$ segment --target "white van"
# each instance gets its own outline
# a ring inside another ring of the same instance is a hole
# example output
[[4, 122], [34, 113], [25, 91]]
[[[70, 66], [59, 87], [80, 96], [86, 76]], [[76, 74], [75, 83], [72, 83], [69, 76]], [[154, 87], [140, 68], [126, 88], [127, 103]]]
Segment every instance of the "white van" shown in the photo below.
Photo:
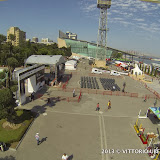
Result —
[[96, 68], [92, 68], [91, 74], [92, 73], [99, 74], [102, 74], [102, 70], [101, 72], [100, 70]]
[[119, 76], [120, 76], [120, 73], [114, 70], [111, 70], [110, 75]]

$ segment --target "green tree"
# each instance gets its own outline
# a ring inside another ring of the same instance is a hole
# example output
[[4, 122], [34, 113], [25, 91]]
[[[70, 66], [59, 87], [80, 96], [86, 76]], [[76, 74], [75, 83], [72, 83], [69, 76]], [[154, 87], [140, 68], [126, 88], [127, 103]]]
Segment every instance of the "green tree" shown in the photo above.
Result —
[[0, 119], [8, 118], [7, 119], [8, 121], [12, 123], [14, 123], [14, 121], [16, 117], [16, 113], [14, 109], [16, 107], [15, 100], [13, 97], [13, 94], [10, 89], [6, 88], [5, 89], [1, 89], [0, 92]]
[[140, 64], [140, 70], [142, 67], [141, 62]]
[[150, 75], [152, 76], [154, 71], [154, 66], [152, 66], [152, 70]]
[[155, 78], [157, 75], [157, 69], [158, 71], [157, 67], [154, 74]]
[[122, 53], [117, 51], [113, 51], [111, 57], [114, 58], [118, 58], [116, 59], [122, 58], [123, 53], [122, 55]]
[[48, 52], [47, 48], [42, 48], [38, 50], [38, 54], [41, 55], [47, 55], [48, 53]]
[[6, 36], [2, 34], [0, 34], [0, 44], [5, 41], [6, 41]]
[[148, 68], [148, 75], [150, 72], [150, 65]]
[[146, 73], [147, 66], [145, 66], [145, 68], [144, 72]]
[[13, 45], [12, 44], [14, 40], [15, 42], [16, 36], [12, 34], [9, 34], [9, 40], [12, 42], [8, 42], [8, 43], [10, 47], [10, 54], [14, 53], [13, 52]]
[[12, 79], [12, 74], [15, 68], [18, 64], [17, 58], [16, 60], [14, 57], [9, 58], [7, 60], [7, 64], [9, 71], [9, 75], [6, 82], [7, 85], [5, 86], [10, 87], [10, 82]]

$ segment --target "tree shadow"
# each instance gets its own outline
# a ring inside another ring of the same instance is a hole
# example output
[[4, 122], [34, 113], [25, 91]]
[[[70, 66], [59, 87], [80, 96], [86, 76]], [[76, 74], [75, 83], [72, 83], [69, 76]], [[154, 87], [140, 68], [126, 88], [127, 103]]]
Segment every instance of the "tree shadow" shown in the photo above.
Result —
[[45, 100], [44, 100], [47, 104], [50, 108], [51, 107], [55, 106], [56, 103], [62, 101], [62, 100], [66, 100], [66, 98], [62, 98], [58, 96], [56, 97], [52, 97], [48, 98]]
[[7, 156], [3, 158], [0, 158], [0, 160], [16, 160], [15, 157], [11, 156]]

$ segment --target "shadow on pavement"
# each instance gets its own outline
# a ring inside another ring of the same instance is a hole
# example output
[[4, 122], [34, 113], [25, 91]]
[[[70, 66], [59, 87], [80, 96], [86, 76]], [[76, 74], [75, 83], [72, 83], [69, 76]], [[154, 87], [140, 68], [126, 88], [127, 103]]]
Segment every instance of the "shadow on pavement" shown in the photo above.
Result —
[[45, 112], [47, 108], [47, 107], [51, 107], [51, 108], [56, 105], [56, 103], [62, 100], [62, 99], [59, 98], [61, 97], [51, 97], [53, 98], [48, 98], [51, 100], [45, 99], [47, 100], [43, 100], [47, 102], [43, 105], [42, 106], [38, 105], [35, 106], [30, 110], [37, 113], [37, 117], [41, 114], [45, 113]]
[[41, 139], [40, 144], [47, 140], [48, 137], [44, 137], [46, 138], [42, 138], [42, 141]]
[[3, 158], [0, 158], [0, 160], [16, 160], [15, 157], [11, 156], [7, 156]]
[[69, 156], [67, 160], [72, 160], [73, 158], [73, 154]]
[[153, 114], [149, 114], [148, 118], [150, 119], [153, 124], [160, 124], [160, 120]]

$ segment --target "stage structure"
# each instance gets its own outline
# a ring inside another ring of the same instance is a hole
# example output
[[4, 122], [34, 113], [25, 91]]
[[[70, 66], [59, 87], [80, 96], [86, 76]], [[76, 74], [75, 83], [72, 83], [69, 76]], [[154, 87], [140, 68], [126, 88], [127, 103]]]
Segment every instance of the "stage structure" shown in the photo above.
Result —
[[[111, 6], [111, 0], [97, 0], [97, 8], [100, 8], [100, 12], [99, 25], [98, 31], [97, 44], [97, 49], [96, 58], [101, 60], [105, 60], [107, 56], [107, 11]], [[98, 49], [100, 46], [102, 49]], [[103, 49], [104, 47], [106, 49]]]
[[[25, 103], [26, 101], [26, 92], [30, 93], [37, 92], [45, 83], [44, 77], [44, 73], [45, 65], [43, 65], [35, 64], [35, 65], [18, 70], [14, 72], [14, 74], [13, 79], [18, 81], [18, 90], [16, 94], [16, 99], [18, 100], [18, 104], [20, 105]], [[26, 84], [26, 81], [28, 84], [28, 90], [27, 92], [25, 88]]]

